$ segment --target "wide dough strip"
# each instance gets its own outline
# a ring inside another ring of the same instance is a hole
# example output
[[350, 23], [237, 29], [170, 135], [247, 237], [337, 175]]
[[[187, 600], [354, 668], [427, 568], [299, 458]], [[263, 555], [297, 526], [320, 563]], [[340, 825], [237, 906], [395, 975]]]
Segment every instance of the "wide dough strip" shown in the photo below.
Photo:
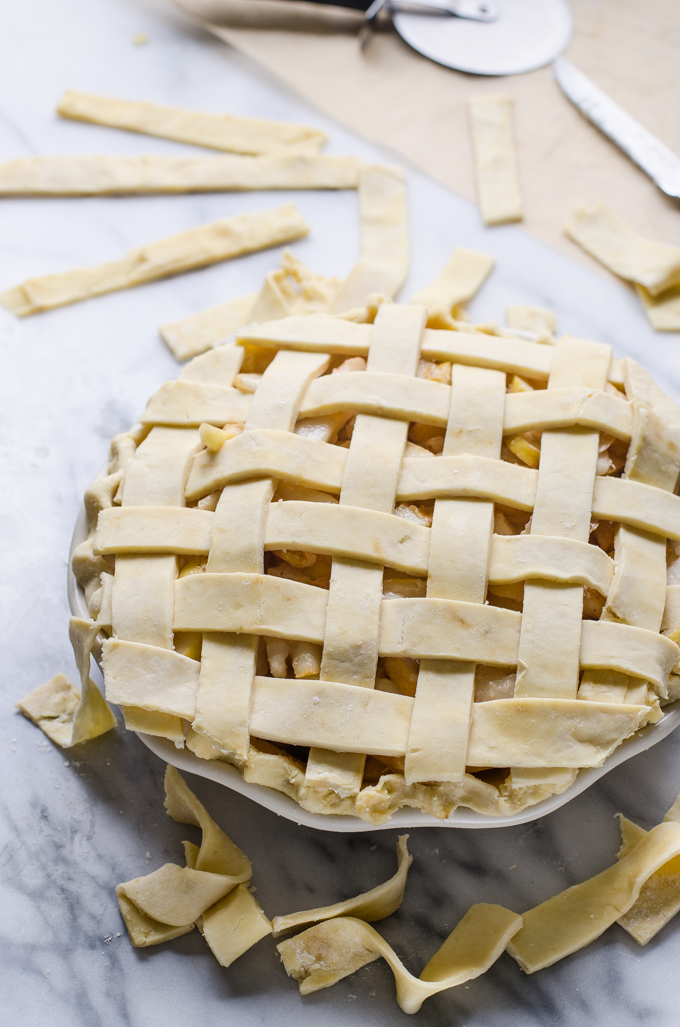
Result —
[[[194, 730], [203, 735], [236, 762], [244, 763], [248, 756], [251, 697], [259, 639], [255, 633], [219, 634], [204, 635]], [[266, 521], [275, 487], [273, 479], [266, 478], [225, 486], [217, 506], [212, 523], [210, 552], [205, 577], [209, 582], [213, 575], [234, 572], [262, 574]], [[278, 431], [292, 431], [303, 395], [311, 380], [328, 366], [328, 355], [280, 351], [265, 372], [251, 404], [244, 432], [268, 427]]]
[[[325, 635], [320, 675], [321, 680], [337, 681], [365, 688], [374, 688], [378, 653], [383, 567], [343, 558], [333, 558]], [[408, 427], [408, 423], [359, 414], [356, 419], [340, 492], [340, 504], [392, 513]], [[380, 309], [374, 323], [366, 372], [415, 375], [426, 314], [425, 308], [384, 305]], [[360, 754], [352, 756], [311, 748], [305, 778], [306, 784], [333, 789], [342, 795], [357, 794], [361, 787], [365, 757]]]
[[[407, 783], [437, 780], [459, 782], [464, 779], [474, 691], [475, 663], [423, 660], [420, 665], [405, 763], [405, 776]], [[485, 604], [489, 559], [492, 539], [494, 503], [462, 499], [439, 499], [435, 502], [430, 543], [430, 571], [427, 583], [427, 598], [460, 600], [470, 603]], [[455, 456], [462, 453], [494, 459], [500, 459], [506, 381], [504, 375], [498, 371], [454, 365], [452, 372], [451, 405], [443, 451], [443, 456]]]
[[[111, 601], [113, 635], [118, 638], [171, 650], [174, 646], [173, 626], [175, 581], [178, 573], [178, 564], [176, 555], [118, 555], [116, 561]], [[155, 427], [138, 447], [126, 470], [122, 495], [122, 508], [156, 506], [180, 508], [185, 507], [184, 490], [191, 459], [199, 443], [198, 432], [192, 429]], [[127, 728], [169, 738], [183, 745], [184, 731], [180, 718], [167, 713], [137, 708], [122, 704]]]

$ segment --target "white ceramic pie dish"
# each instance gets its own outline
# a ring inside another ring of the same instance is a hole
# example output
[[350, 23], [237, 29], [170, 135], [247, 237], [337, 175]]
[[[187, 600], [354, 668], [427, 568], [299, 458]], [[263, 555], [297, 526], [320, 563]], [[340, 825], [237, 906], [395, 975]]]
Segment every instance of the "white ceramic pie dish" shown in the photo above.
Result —
[[[574, 783], [565, 791], [509, 816], [486, 816], [468, 809], [459, 808], [445, 821], [418, 810], [403, 808], [394, 813], [388, 822], [378, 826], [367, 823], [355, 817], [312, 813], [305, 810], [289, 797], [268, 787], [246, 782], [237, 768], [227, 763], [202, 760], [186, 749], [177, 749], [173, 743], [165, 739], [140, 733], [138, 737], [147, 747], [164, 761], [180, 769], [218, 782], [293, 822], [321, 830], [339, 832], [365, 832], [379, 830], [424, 827], [479, 829], [514, 826], [538, 819], [563, 806], [617, 766], [661, 741], [680, 724], [680, 701], [667, 706], [662, 720], [641, 730], [618, 746], [601, 767], [581, 770]], [[87, 538], [85, 510], [82, 506], [74, 529], [68, 566], [68, 590], [69, 604], [73, 615], [85, 618], [89, 616], [83, 591], [77, 583], [71, 568], [71, 556], [74, 549]]]

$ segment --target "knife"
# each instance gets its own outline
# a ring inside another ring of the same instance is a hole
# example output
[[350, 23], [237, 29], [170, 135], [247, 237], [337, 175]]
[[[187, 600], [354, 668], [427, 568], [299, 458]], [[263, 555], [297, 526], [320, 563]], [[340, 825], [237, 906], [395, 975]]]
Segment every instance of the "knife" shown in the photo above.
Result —
[[670, 197], [680, 198], [680, 159], [667, 147], [594, 84], [590, 79], [563, 57], [554, 62], [555, 77], [563, 92], [585, 117], [611, 140], [654, 181], [659, 188]]

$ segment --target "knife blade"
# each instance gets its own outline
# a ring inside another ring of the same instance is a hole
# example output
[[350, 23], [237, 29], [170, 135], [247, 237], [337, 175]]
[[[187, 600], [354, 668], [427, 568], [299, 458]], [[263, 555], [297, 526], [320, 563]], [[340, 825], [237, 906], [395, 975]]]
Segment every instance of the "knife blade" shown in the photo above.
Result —
[[656, 183], [659, 188], [670, 197], [680, 198], [680, 159], [657, 138], [602, 91], [585, 75], [566, 59], [561, 58], [554, 62], [555, 77], [563, 92], [585, 117], [613, 142]]

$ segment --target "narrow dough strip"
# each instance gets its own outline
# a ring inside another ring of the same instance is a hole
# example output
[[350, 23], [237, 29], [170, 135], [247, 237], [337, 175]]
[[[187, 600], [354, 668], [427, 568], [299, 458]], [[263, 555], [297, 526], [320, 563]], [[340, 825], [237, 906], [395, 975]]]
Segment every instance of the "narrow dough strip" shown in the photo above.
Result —
[[232, 342], [218, 345], [190, 360], [179, 373], [178, 380], [206, 385], [217, 385], [223, 387], [229, 387], [233, 385], [234, 379], [241, 367], [244, 355], [243, 348]]
[[602, 873], [565, 891], [523, 914], [523, 928], [508, 945], [508, 951], [528, 974], [551, 965], [593, 941], [634, 905], [645, 882], [661, 867], [680, 854], [680, 825], [676, 823], [663, 823], [652, 829], [630, 854]]
[[112, 603], [112, 628], [116, 637], [137, 642], [142, 642], [168, 649], [174, 649], [173, 630], [174, 590], [178, 572], [176, 556], [154, 555], [130, 555], [120, 554], [116, 558]]
[[503, 95], [473, 96], [468, 102], [468, 106], [476, 170], [477, 200], [483, 220], [488, 226], [522, 220], [523, 208], [518, 176], [517, 162], [512, 121], [512, 110], [514, 103], [511, 97]]
[[[267, 517], [275, 487], [274, 480], [265, 478], [226, 486], [219, 500], [212, 523], [211, 546], [204, 580], [218, 577], [222, 581], [224, 572], [241, 572], [229, 580], [239, 582], [238, 595], [232, 602], [237, 612], [244, 601], [244, 587], [251, 601], [250, 614], [251, 634], [247, 630], [248, 618], [236, 622], [237, 635], [215, 634], [204, 640], [205, 652], [202, 656], [194, 728], [236, 763], [243, 764], [248, 756], [250, 706], [260, 632], [252, 632], [272, 611], [268, 608], [267, 593], [273, 591], [285, 603], [286, 590], [281, 580], [277, 586], [268, 583], [276, 580], [264, 575], [263, 553]], [[279, 352], [265, 371], [245, 421], [245, 433], [264, 427], [290, 432], [294, 426], [302, 395], [313, 377], [325, 369], [329, 359], [325, 354]], [[197, 630], [209, 631], [211, 617], [205, 617]], [[320, 625], [325, 609], [325, 595], [320, 616], [311, 622]], [[218, 623], [215, 629], [218, 633], [223, 626]]]
[[[516, 697], [535, 696], [571, 698], [576, 696], [579, 682], [579, 655], [583, 600], [582, 586], [530, 582], [525, 585], [517, 680], [515, 692]], [[569, 538], [588, 542], [592, 500], [599, 442], [599, 433], [580, 428], [543, 432], [537, 491], [530, 534]], [[604, 389], [611, 357], [611, 347], [567, 337], [556, 346], [548, 389], [566, 389], [581, 385], [591, 389]]]
[[76, 196], [288, 189], [354, 189], [358, 186], [360, 162], [353, 157], [333, 157], [296, 153], [261, 157], [234, 156], [191, 158], [155, 156], [44, 156], [14, 159], [0, 164], [0, 196]]
[[290, 202], [275, 210], [246, 213], [188, 230], [132, 250], [118, 260], [92, 267], [82, 268], [32, 279], [0, 294], [0, 303], [18, 316], [24, 316], [106, 293], [142, 284], [300, 238], [308, 234], [309, 229], [294, 205]]
[[277, 947], [287, 972], [299, 982], [301, 994], [305, 995], [329, 986], [379, 957], [384, 957], [394, 974], [398, 1004], [403, 1011], [410, 1014], [418, 1012], [426, 998], [480, 976], [497, 960], [522, 923], [521, 917], [498, 905], [477, 904], [471, 907], [428, 963], [418, 979], [410, 974], [394, 951], [375, 930], [363, 921], [355, 918], [343, 917], [314, 926], [296, 937], [280, 943]]
[[[471, 663], [436, 662], [425, 660], [420, 665], [405, 764], [406, 784], [435, 780], [461, 783], [464, 779], [474, 691], [475, 665]], [[429, 556], [430, 570], [427, 583], [427, 598], [457, 600], [484, 605], [493, 528], [493, 504], [477, 500], [437, 499], [434, 507]], [[445, 456], [457, 456], [463, 452], [495, 459], [500, 457], [506, 384], [505, 376], [499, 371], [455, 365], [452, 370], [451, 407], [443, 450]]]
[[370, 295], [375, 293], [392, 298], [397, 294], [406, 278], [409, 268], [409, 233], [406, 188], [403, 172], [399, 168], [376, 165], [362, 165], [358, 183], [361, 227], [361, 249], [359, 259], [329, 305], [328, 313], [340, 313], [365, 306]]
[[374, 922], [392, 915], [401, 905], [406, 884], [408, 871], [412, 861], [407, 846], [408, 835], [400, 835], [397, 841], [398, 869], [394, 876], [382, 884], [358, 896], [323, 907], [275, 917], [272, 922], [273, 933], [275, 937], [287, 931], [337, 917], [353, 915], [366, 922]]
[[145, 101], [131, 101], [105, 97], [69, 90], [62, 96], [57, 110], [61, 117], [113, 127], [221, 150], [250, 154], [270, 153], [286, 146], [304, 147], [313, 152], [322, 146], [327, 136], [317, 129], [286, 122], [186, 110]]
[[[339, 681], [369, 689], [374, 687], [378, 654], [383, 568], [336, 556], [332, 566], [320, 676], [321, 680]], [[392, 514], [408, 424], [359, 414], [356, 419], [348, 454], [340, 497], [340, 508], [351, 506]], [[366, 373], [415, 375], [426, 314], [425, 308], [384, 305], [380, 309], [374, 323]], [[365, 759], [362, 755], [346, 758], [324, 753], [312, 747], [309, 754], [305, 778], [306, 784], [330, 788], [342, 795], [357, 794], [361, 787]], [[380, 452], [379, 464], [375, 459], [375, 452]], [[332, 743], [321, 748], [335, 749]]]

